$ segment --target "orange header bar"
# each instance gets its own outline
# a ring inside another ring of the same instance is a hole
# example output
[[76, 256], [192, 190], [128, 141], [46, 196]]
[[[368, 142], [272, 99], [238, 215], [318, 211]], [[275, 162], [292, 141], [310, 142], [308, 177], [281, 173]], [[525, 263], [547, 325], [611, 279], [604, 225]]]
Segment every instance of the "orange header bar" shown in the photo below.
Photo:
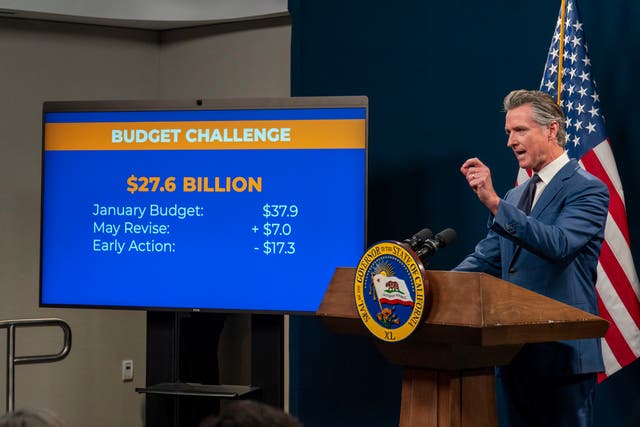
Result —
[[332, 119], [330, 120], [207, 121], [175, 122], [123, 122], [91, 123], [46, 123], [45, 128], [45, 150], [201, 150], [256, 149], [310, 149], [365, 148], [365, 119]]

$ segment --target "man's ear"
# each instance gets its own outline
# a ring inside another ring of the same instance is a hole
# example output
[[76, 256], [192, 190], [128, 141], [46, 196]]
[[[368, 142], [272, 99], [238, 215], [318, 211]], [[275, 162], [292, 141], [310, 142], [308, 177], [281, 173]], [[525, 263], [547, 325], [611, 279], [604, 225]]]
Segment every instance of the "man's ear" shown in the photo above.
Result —
[[548, 126], [549, 136], [548, 135], [549, 140], [553, 142], [557, 142], [557, 136], [559, 128], [559, 124], [555, 121]]

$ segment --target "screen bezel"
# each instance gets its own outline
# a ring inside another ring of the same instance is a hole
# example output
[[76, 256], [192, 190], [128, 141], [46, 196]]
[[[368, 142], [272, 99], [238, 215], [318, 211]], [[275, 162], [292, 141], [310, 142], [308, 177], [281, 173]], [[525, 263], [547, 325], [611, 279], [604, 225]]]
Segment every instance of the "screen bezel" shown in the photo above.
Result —
[[262, 98], [209, 99], [135, 100], [57, 101], [47, 101], [43, 103], [42, 117], [41, 180], [40, 250], [39, 265], [39, 308], [69, 308], [92, 309], [131, 310], [230, 313], [295, 314], [309, 315], [314, 313], [306, 311], [280, 311], [256, 309], [233, 309], [209, 307], [159, 307], [144, 305], [112, 305], [43, 303], [43, 252], [45, 161], [45, 118], [47, 113], [70, 112], [109, 112], [170, 111], [229, 110], [274, 109], [342, 108], [365, 108], [365, 125], [364, 186], [363, 227], [364, 225], [362, 247], [363, 253], [367, 242], [368, 204], [368, 98], [364, 96], [336, 96], [332, 97], [296, 97]]

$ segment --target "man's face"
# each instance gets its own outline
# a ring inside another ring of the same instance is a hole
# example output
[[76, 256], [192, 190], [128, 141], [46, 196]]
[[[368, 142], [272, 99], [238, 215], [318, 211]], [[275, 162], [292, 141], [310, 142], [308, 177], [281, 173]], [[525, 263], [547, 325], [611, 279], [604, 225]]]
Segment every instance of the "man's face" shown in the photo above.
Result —
[[521, 168], [526, 169], [531, 169], [535, 172], [537, 172], [557, 157], [563, 150], [558, 146], [556, 141], [557, 125], [552, 125], [548, 127], [541, 126], [535, 122], [532, 117], [532, 108], [530, 104], [526, 104], [510, 110], [506, 113], [505, 126], [505, 130], [508, 136], [507, 146], [512, 149]]

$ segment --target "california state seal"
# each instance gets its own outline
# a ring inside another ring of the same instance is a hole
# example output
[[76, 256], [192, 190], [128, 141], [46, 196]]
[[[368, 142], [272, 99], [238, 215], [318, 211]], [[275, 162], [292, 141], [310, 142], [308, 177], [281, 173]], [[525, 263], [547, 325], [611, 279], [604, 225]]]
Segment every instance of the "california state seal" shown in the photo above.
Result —
[[369, 247], [357, 265], [354, 283], [354, 294], [357, 311], [362, 321], [369, 331], [379, 339], [389, 342], [396, 342], [406, 339], [420, 325], [425, 306], [429, 288], [424, 266], [415, 253], [404, 244], [396, 241], [384, 241]]

